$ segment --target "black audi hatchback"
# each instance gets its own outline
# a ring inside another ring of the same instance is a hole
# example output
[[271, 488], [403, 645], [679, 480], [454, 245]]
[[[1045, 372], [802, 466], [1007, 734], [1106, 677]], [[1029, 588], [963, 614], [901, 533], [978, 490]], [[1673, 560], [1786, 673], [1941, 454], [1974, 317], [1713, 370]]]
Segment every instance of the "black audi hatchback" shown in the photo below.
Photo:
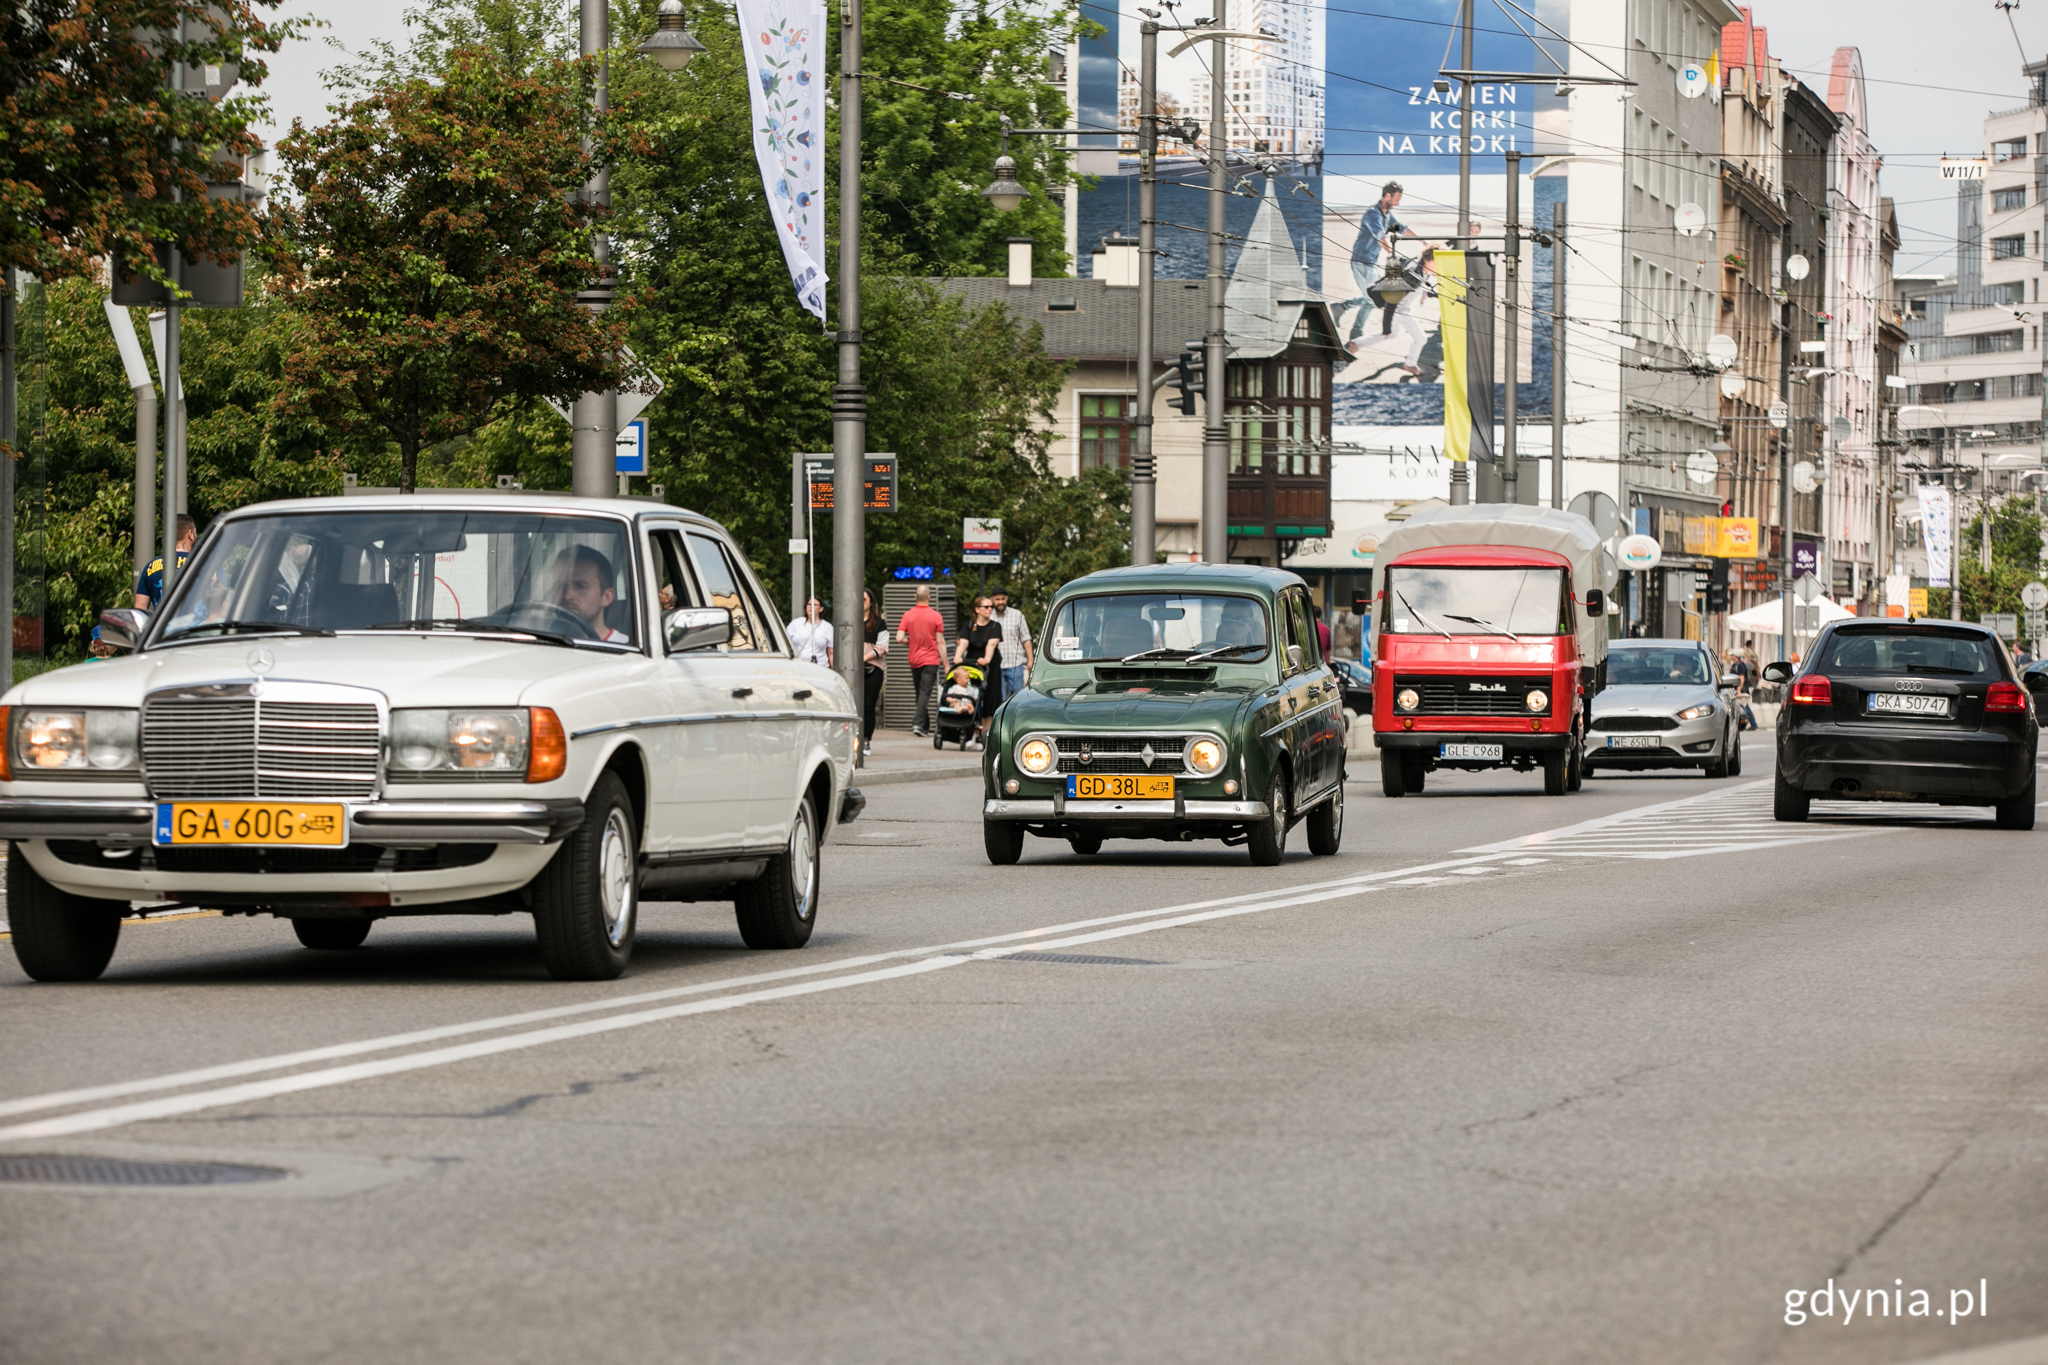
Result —
[[[1923, 620], [1840, 621], [1824, 629], [1809, 650], [1802, 670], [1780, 661], [1764, 667], [1764, 680], [1791, 684], [1778, 720], [1774, 814], [1779, 821], [1804, 821], [1815, 798], [1995, 806], [1998, 826], [2023, 831], [2035, 826], [2037, 724], [2029, 698], [2000, 639], [1978, 625]], [[2027, 680], [2034, 690], [2048, 689], [2048, 677]]]

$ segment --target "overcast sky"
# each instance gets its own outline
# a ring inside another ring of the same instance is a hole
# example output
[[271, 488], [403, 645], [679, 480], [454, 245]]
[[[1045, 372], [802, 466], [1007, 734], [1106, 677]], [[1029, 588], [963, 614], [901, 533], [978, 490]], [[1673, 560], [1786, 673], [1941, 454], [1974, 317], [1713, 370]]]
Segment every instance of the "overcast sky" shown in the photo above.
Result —
[[[1899, 273], [1948, 270], [1955, 223], [1953, 188], [1943, 186], [1935, 169], [1940, 154], [1981, 155], [1984, 114], [2026, 103], [2021, 57], [2005, 17], [1990, 0], [1958, 0], [1932, 8], [1923, 0], [1858, 0], [1853, 6], [1805, 0], [1767, 0], [1752, 7], [1756, 21], [1768, 27], [1771, 50], [1825, 98], [1832, 53], [1842, 45], [1861, 48], [1871, 111], [1871, 136], [1885, 159], [1882, 191], [1898, 202], [1903, 240], [1896, 266]], [[319, 83], [319, 69], [335, 64], [337, 55], [318, 38], [296, 45], [273, 60], [268, 87], [277, 119], [273, 134], [288, 129], [293, 118], [322, 122], [329, 95]], [[354, 50], [379, 37], [403, 41], [405, 0], [288, 0], [283, 12], [312, 12], [331, 25], [324, 33]], [[2038, 0], [2016, 11], [2019, 36], [2032, 54], [2048, 54], [2048, 0]]]

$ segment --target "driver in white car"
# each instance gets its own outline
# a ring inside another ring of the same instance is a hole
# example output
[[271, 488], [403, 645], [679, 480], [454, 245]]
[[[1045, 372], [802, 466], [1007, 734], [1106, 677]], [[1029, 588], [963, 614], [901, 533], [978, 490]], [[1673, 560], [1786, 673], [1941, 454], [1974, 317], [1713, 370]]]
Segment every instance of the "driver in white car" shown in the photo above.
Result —
[[605, 611], [616, 599], [616, 575], [610, 560], [601, 552], [587, 545], [576, 545], [561, 552], [554, 561], [551, 600], [583, 621], [596, 640], [630, 645], [630, 636], [610, 627], [605, 619]]

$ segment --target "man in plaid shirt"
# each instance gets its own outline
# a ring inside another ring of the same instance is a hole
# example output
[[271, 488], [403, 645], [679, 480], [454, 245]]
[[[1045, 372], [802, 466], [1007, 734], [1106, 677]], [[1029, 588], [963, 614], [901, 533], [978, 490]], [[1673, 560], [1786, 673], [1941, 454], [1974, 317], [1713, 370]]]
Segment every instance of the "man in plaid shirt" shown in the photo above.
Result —
[[1005, 699], [1022, 691], [1033, 657], [1033, 638], [1024, 614], [1010, 607], [1007, 592], [999, 588], [992, 595], [994, 613], [992, 618], [1002, 629], [1001, 653], [1003, 681], [1002, 695]]

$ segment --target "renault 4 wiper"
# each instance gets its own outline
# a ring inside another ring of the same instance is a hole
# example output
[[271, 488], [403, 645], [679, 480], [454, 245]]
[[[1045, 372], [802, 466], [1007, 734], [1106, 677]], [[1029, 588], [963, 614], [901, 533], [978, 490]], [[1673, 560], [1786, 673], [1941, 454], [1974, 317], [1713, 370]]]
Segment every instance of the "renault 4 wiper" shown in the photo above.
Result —
[[1187, 656], [1190, 651], [1172, 647], [1160, 647], [1125, 656], [1118, 662], [1126, 664], [1136, 661], [1151, 659], [1167, 659]]
[[1264, 643], [1256, 644], [1236, 644], [1224, 646], [1191, 657], [1186, 661], [1191, 664], [1247, 652], [1263, 652], [1267, 647]]

